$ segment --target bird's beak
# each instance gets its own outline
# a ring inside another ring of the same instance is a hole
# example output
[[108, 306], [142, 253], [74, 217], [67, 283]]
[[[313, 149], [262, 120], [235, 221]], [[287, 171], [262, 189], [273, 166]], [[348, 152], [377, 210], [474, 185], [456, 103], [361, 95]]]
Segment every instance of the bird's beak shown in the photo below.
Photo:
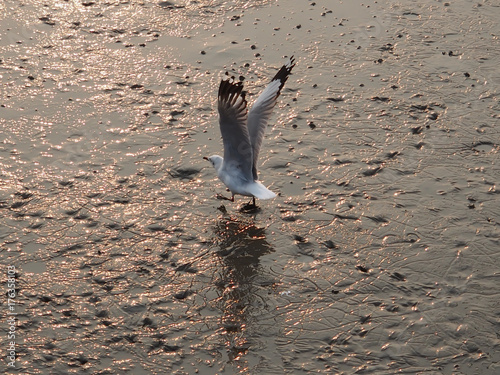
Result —
[[204, 157], [202, 158], [208, 161], [209, 160], [208, 157]]

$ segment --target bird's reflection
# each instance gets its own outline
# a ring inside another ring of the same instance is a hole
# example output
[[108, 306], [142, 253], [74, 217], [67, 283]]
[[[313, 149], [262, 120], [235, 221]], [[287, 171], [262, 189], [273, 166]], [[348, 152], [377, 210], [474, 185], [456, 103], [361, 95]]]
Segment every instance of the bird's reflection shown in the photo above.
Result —
[[262, 290], [263, 279], [260, 274], [260, 257], [273, 251], [271, 245], [266, 241], [265, 228], [258, 227], [253, 220], [246, 217], [232, 217], [226, 216], [219, 220], [214, 230], [219, 249], [217, 253], [220, 259], [221, 267], [216, 281], [219, 297], [217, 303], [222, 312], [221, 330], [228, 350], [228, 356], [229, 362], [238, 361], [238, 367], [246, 367], [244, 356], [248, 351], [251, 344], [248, 332], [250, 330], [255, 331], [255, 327], [250, 327], [254, 317], [262, 314], [262, 300], [258, 293]]

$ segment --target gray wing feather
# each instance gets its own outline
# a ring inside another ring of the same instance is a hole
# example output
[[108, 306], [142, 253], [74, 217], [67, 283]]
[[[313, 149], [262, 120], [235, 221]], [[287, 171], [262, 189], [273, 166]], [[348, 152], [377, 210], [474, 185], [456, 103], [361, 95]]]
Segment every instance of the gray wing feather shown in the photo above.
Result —
[[252, 148], [247, 127], [247, 104], [244, 93], [242, 92], [243, 86], [242, 82], [236, 82], [232, 78], [227, 80], [222, 80], [219, 87], [218, 98], [219, 124], [224, 146], [224, 167], [229, 173], [238, 169], [245, 179], [252, 182], [252, 171], [253, 159]]
[[287, 64], [282, 66], [281, 68], [258, 98], [252, 107], [248, 115], [248, 131], [253, 152], [252, 171], [253, 179], [258, 181], [257, 162], [265, 131], [268, 122], [281, 91], [292, 69], [295, 65], [294, 57], [292, 56]]

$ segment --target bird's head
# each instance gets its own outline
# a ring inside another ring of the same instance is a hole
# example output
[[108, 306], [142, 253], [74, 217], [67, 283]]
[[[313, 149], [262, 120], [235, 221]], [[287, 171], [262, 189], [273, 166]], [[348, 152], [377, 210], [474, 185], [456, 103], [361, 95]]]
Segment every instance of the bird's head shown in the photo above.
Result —
[[214, 155], [207, 157], [203, 157], [203, 159], [208, 160], [213, 166], [218, 171], [221, 166], [223, 161], [223, 158], [220, 156], [216, 155]]

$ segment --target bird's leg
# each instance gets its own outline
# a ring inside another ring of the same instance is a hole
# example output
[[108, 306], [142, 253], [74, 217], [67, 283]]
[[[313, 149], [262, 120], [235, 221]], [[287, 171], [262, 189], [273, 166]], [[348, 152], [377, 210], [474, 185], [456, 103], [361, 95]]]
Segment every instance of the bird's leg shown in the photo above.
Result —
[[250, 204], [250, 202], [245, 206], [250, 207], [256, 207], [255, 197], [252, 197], [252, 200]]
[[234, 194], [232, 194], [231, 198], [229, 200], [232, 202], [234, 202]]
[[260, 209], [256, 204], [256, 200], [254, 196], [252, 196], [252, 200], [242, 207], [240, 208], [240, 212], [246, 213], [249, 214], [254, 214], [260, 211]]

